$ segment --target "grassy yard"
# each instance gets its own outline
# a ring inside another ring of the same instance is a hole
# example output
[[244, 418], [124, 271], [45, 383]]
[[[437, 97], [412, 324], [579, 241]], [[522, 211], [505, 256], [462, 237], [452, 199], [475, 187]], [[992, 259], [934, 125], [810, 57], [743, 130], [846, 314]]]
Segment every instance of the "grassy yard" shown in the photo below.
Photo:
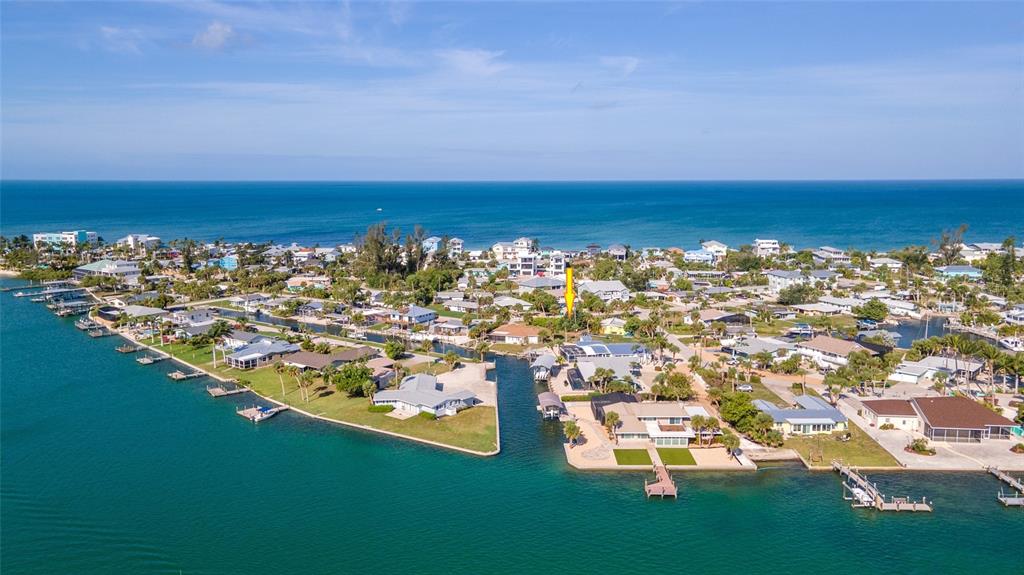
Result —
[[665, 465], [696, 465], [695, 459], [689, 449], [685, 448], [658, 448], [657, 451], [662, 460]]
[[490, 345], [490, 351], [498, 353], [515, 354], [519, 354], [526, 350], [527, 346], [512, 344], [494, 343]]
[[[369, 400], [362, 397], [351, 398], [319, 381], [310, 388], [308, 401], [304, 401], [296, 380], [285, 373], [280, 376], [270, 366], [251, 370], [239, 370], [225, 367], [219, 361], [217, 368], [213, 367], [210, 345], [195, 350], [188, 344], [173, 344], [159, 348], [176, 357], [224, 377], [244, 380], [259, 394], [317, 415], [458, 447], [485, 452], [497, 449], [497, 432], [496, 409], [491, 406], [477, 406], [454, 415], [434, 420], [429, 420], [416, 416], [401, 421], [385, 414], [368, 412]], [[434, 365], [435, 373], [449, 370], [446, 364]]]
[[814, 466], [830, 466], [833, 459], [841, 459], [849, 465], [864, 467], [898, 467], [897, 460], [862, 430], [851, 422], [850, 427], [852, 438], [845, 442], [839, 440], [837, 436], [831, 436], [791, 437], [785, 441], [784, 447], [794, 449], [810, 464]]
[[464, 317], [465, 313], [452, 311], [445, 308], [439, 304], [434, 304], [426, 307], [436, 312], [438, 315], [443, 317], [460, 318]]
[[653, 464], [649, 454], [646, 449], [615, 449], [614, 454], [617, 465], [645, 465], [649, 466]]

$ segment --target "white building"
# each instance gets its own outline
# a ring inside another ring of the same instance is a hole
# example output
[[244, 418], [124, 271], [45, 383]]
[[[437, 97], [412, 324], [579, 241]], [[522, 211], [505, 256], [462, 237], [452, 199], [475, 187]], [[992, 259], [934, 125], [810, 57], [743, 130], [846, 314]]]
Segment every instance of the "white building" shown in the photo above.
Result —
[[765, 239], [755, 238], [753, 245], [753, 253], [758, 257], [766, 258], [779, 255], [781, 251], [780, 243], [774, 239]]
[[604, 302], [617, 301], [628, 301], [632, 295], [630, 291], [620, 280], [598, 280], [581, 282], [578, 286], [579, 294], [588, 293], [592, 293]]
[[44, 246], [58, 247], [65, 246], [75, 247], [85, 243], [96, 243], [98, 236], [96, 232], [81, 230], [74, 231], [66, 231], [54, 233], [37, 233], [33, 234], [33, 246], [37, 249]]
[[718, 262], [728, 254], [728, 246], [720, 242], [713, 240], [704, 242], [701, 244], [703, 249], [713, 254]]
[[134, 253], [146, 254], [147, 253], [160, 245], [161, 241], [159, 237], [146, 234], [130, 234], [116, 241], [117, 246], [125, 246]]
[[457, 258], [461, 257], [464, 252], [464, 241], [459, 238], [451, 238], [448, 243], [448, 252], [452, 258]]

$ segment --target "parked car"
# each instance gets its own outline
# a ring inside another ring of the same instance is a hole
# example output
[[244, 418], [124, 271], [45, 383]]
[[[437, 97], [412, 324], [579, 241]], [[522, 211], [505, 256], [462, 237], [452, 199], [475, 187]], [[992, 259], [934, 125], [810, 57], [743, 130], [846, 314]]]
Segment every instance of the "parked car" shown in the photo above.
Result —
[[749, 393], [753, 391], [753, 389], [752, 385], [748, 384], [740, 384], [736, 386], [737, 391]]

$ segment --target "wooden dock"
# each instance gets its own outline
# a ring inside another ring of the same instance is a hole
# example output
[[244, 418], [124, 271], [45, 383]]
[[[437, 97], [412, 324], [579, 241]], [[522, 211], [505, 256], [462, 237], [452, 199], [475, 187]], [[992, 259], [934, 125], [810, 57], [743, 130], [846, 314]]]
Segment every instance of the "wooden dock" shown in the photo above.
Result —
[[201, 377], [207, 374], [198, 371], [191, 373], [186, 373], [177, 369], [176, 371], [167, 374], [170, 379], [177, 381], [182, 381], [195, 378]]
[[1015, 490], [1005, 494], [1001, 488], [996, 498], [1005, 506], [1010, 507], [1020, 507], [1024, 508], [1024, 482], [1020, 478], [1016, 478], [1002, 471], [995, 467], [986, 467], [987, 471], [1003, 482], [1007, 484]]
[[95, 338], [106, 337], [115, 335], [115, 333], [105, 328], [101, 327], [96, 327], [98, 328], [91, 329], [87, 332], [90, 337]]
[[652, 482], [645, 480], [645, 493], [647, 497], [658, 496], [663, 498], [668, 497], [677, 497], [678, 490], [674, 481], [664, 465], [654, 465], [654, 471], [656, 475], [656, 480]]
[[136, 361], [140, 364], [145, 365], [149, 365], [171, 358], [167, 355], [146, 355], [142, 357], [136, 358]]
[[258, 423], [290, 408], [287, 406], [277, 406], [272, 408], [257, 406], [253, 406], [253, 407], [236, 410], [237, 414], [248, 419], [254, 423]]
[[837, 460], [832, 462], [833, 469], [839, 473], [842, 478], [844, 500], [851, 501], [851, 506], [855, 508], [871, 508], [881, 511], [896, 511], [929, 512], [933, 511], [932, 506], [923, 498], [919, 501], [912, 500], [907, 497], [892, 497], [887, 499], [879, 490], [876, 484], [871, 482], [854, 468], [846, 465]]
[[126, 343], [114, 348], [117, 352], [126, 354], [131, 353], [135, 353], [143, 349], [139, 346], [132, 345], [128, 343]]
[[209, 394], [214, 397], [221, 397], [238, 394], [245, 393], [249, 391], [247, 388], [242, 387], [238, 387], [231, 389], [227, 389], [221, 386], [208, 386], [206, 389]]

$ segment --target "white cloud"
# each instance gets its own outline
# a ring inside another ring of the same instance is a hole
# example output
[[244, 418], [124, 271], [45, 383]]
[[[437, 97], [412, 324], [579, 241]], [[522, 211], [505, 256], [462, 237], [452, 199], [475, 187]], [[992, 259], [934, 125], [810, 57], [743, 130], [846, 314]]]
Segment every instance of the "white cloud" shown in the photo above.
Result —
[[231, 26], [218, 21], [214, 21], [203, 30], [195, 35], [192, 42], [193, 46], [209, 50], [219, 50], [225, 47], [235, 36], [235, 32]]
[[111, 26], [101, 26], [100, 31], [105, 49], [112, 52], [136, 54], [141, 54], [140, 44], [145, 39], [143, 33], [139, 30], [134, 28], [130, 29]]
[[636, 70], [640, 63], [640, 59], [630, 56], [605, 56], [600, 59], [600, 64], [604, 67], [619, 73], [624, 77], [628, 77]]
[[468, 50], [464, 49], [452, 49], [434, 52], [446, 65], [460, 73], [476, 76], [487, 77], [499, 73], [509, 67], [497, 60], [504, 55], [504, 51], [493, 51], [477, 49]]

